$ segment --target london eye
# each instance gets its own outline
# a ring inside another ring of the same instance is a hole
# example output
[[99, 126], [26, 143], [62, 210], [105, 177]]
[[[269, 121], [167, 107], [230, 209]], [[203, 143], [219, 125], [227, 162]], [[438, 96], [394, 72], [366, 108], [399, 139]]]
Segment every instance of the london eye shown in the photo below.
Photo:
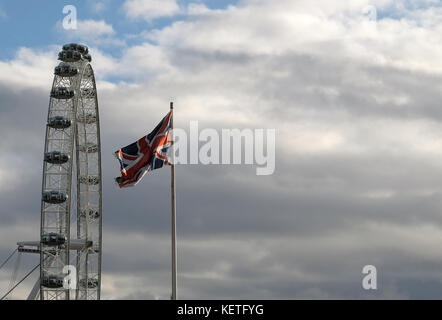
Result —
[[[40, 240], [19, 242], [17, 251], [36, 253], [40, 255], [40, 275], [27, 299], [56, 300], [100, 300], [102, 241], [102, 193], [100, 127], [96, 84], [88, 47], [77, 44], [66, 44], [58, 55], [59, 65], [55, 67], [53, 84], [50, 93], [43, 160], [41, 208]], [[66, 285], [66, 275], [69, 271], [76, 273], [74, 286]]]

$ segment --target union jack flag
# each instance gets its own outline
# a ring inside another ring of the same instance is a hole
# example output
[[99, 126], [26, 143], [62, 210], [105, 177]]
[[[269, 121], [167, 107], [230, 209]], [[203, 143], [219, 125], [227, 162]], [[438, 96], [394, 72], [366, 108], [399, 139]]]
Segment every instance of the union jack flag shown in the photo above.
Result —
[[121, 176], [115, 179], [120, 188], [132, 186], [136, 185], [147, 172], [156, 169], [160, 168], [164, 165], [170, 165], [170, 164], [167, 158], [167, 153], [172, 144], [172, 109], [161, 121], [150, 134], [127, 146], [122, 148], [115, 152], [115, 155], [119, 161], [121, 169]]

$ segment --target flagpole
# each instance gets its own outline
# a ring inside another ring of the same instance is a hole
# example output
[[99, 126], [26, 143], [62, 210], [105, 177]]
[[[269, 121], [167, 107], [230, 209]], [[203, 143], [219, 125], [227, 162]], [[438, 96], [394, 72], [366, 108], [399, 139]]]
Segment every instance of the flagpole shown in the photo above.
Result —
[[[175, 192], [175, 173], [173, 147], [172, 150], [171, 174], [171, 198], [172, 220], [172, 231], [171, 229], [172, 235], [172, 294], [171, 299], [176, 301], [177, 297], [177, 260], [176, 237], [176, 225]], [[171, 122], [171, 128], [173, 131], [173, 102], [170, 102]]]

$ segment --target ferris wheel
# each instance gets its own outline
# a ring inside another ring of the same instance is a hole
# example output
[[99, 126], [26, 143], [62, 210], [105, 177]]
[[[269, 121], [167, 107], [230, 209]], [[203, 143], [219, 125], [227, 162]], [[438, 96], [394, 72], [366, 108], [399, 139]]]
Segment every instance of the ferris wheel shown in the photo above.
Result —
[[[40, 266], [40, 274], [27, 299], [56, 300], [100, 300], [101, 282], [102, 231], [102, 191], [100, 126], [96, 85], [88, 47], [77, 44], [66, 44], [57, 57], [62, 62], [54, 69], [55, 74], [51, 91], [47, 121], [43, 163], [41, 210], [40, 240], [17, 242], [18, 248], [0, 265], [0, 269], [18, 252], [16, 263], [9, 289], [0, 299], [4, 299], [21, 283]], [[40, 262], [15, 285], [20, 258], [23, 252], [40, 254]], [[77, 231], [71, 233], [71, 228]]]
[[[40, 267], [40, 299], [47, 300], [69, 299], [90, 300], [100, 299], [101, 275], [102, 223], [102, 192], [100, 131], [96, 84], [91, 63], [91, 57], [86, 46], [75, 44], [64, 45], [58, 57], [61, 62], [54, 70], [55, 75], [50, 96], [45, 145], [43, 170], [41, 216]], [[74, 297], [63, 285], [66, 267], [71, 265], [76, 266], [77, 282]], [[72, 238], [71, 231], [72, 211], [71, 206], [76, 204], [76, 235]], [[76, 199], [72, 199], [72, 178], [76, 177]], [[72, 255], [75, 260], [71, 261]]]
[[[96, 300], [100, 299], [101, 279], [102, 223], [102, 192], [100, 132], [97, 93], [94, 74], [91, 64], [91, 57], [86, 46], [75, 44], [66, 44], [57, 57], [61, 62], [54, 70], [54, 78], [50, 96], [43, 163], [40, 241], [27, 241], [18, 243], [18, 252], [40, 253], [40, 276], [27, 299], [56, 300]], [[66, 275], [75, 271], [75, 281], [73, 286], [66, 286]], [[71, 233], [71, 227], [77, 231]]]

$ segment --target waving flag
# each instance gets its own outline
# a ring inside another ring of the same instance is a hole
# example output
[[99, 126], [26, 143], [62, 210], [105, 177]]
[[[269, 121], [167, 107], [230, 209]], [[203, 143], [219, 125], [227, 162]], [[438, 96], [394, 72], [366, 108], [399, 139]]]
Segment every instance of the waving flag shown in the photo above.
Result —
[[172, 109], [154, 129], [150, 134], [127, 146], [122, 148], [115, 152], [115, 155], [119, 161], [121, 169], [121, 176], [115, 179], [120, 188], [133, 186], [139, 182], [146, 172], [160, 168], [165, 164], [170, 165], [167, 159], [167, 153], [172, 143], [171, 131]]

